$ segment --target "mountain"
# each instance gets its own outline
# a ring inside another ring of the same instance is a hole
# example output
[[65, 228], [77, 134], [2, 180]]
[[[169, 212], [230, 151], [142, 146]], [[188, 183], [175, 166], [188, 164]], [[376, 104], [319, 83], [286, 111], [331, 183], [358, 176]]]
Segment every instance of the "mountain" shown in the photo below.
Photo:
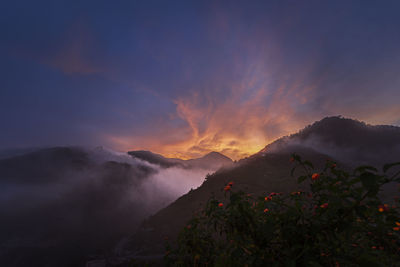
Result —
[[[234, 163], [227, 157], [217, 152], [212, 152], [198, 159], [184, 160], [167, 158], [149, 151], [132, 151], [128, 153], [120, 153], [100, 147], [93, 149], [78, 147], [57, 147], [4, 153], [0, 161], [0, 216], [2, 223], [0, 230], [0, 262], [5, 266], [80, 266], [87, 262], [89, 267], [93, 263], [113, 266], [124, 262], [128, 259], [154, 259], [163, 257], [165, 236], [173, 241], [180, 230], [191, 217], [203, 207], [212, 194], [219, 199], [224, 200], [223, 186], [230, 181], [234, 182], [234, 190], [240, 190], [257, 195], [267, 192], [290, 192], [299, 188], [295, 181], [290, 175], [292, 165], [289, 160], [291, 152], [295, 152], [314, 163], [317, 169], [324, 165], [326, 159], [336, 160], [339, 167], [350, 168], [361, 163], [368, 163], [378, 166], [382, 163], [400, 161], [400, 128], [392, 126], [372, 126], [358, 121], [336, 117], [328, 117], [311, 125], [296, 133], [279, 139], [268, 145], [258, 153]], [[396, 187], [388, 187], [382, 193], [382, 197], [388, 197], [394, 194]]]
[[18, 148], [4, 149], [0, 150], [0, 159], [3, 159], [13, 157], [20, 155], [22, 155], [42, 149], [40, 148], [35, 148], [31, 147], [33, 148]]
[[86, 255], [110, 250], [121, 237], [134, 230], [141, 220], [156, 210], [147, 208], [142, 201], [136, 201], [131, 194], [152, 174], [158, 170], [139, 163], [131, 164], [114, 161], [99, 161], [95, 152], [76, 147], [58, 147], [47, 149], [41, 149], [25, 154], [0, 160], [0, 215], [1, 219], [0, 238], [0, 261], [2, 266], [81, 266], [86, 260]]
[[200, 158], [187, 160], [185, 163], [192, 168], [209, 169], [217, 170], [218, 169], [222, 167], [228, 167], [232, 165], [233, 161], [228, 157], [218, 152], [211, 152]]
[[[120, 250], [120, 257], [134, 254], [136, 259], [140, 259], [144, 254], [148, 258], [156, 259], [161, 257], [164, 250], [164, 238], [174, 240], [179, 232], [190, 218], [203, 207], [212, 194], [219, 199], [224, 200], [223, 187], [230, 181], [234, 181], [234, 190], [240, 190], [257, 195], [261, 195], [270, 192], [282, 192], [286, 193], [299, 189], [295, 179], [290, 176], [292, 165], [289, 160], [291, 153], [296, 152], [304, 158], [313, 162], [317, 169], [322, 167], [327, 159], [336, 160], [339, 166], [348, 169], [359, 163], [370, 163], [374, 165], [382, 163], [400, 161], [400, 128], [392, 126], [373, 126], [354, 120], [337, 117], [328, 117], [309, 126], [295, 134], [281, 138], [269, 145], [251, 157], [241, 160], [231, 168], [221, 169], [207, 177], [206, 181], [198, 188], [187, 193], [171, 204], [143, 222], [140, 229], [124, 244], [124, 249]], [[382, 196], [383, 198], [395, 195], [395, 188], [386, 188]], [[296, 170], [295, 176], [301, 173]]]
[[[186, 223], [195, 213], [200, 211], [212, 195], [223, 201], [224, 197], [223, 187], [230, 181], [234, 181], [234, 190], [241, 190], [255, 195], [259, 195], [268, 192], [283, 192], [287, 193], [297, 189], [297, 185], [295, 181], [290, 175], [291, 166], [289, 160], [291, 155], [284, 153], [268, 153], [263, 155], [256, 155], [240, 161], [234, 167], [226, 169], [222, 169], [208, 176], [206, 180], [200, 187], [185, 194], [170, 205], [144, 221], [140, 228], [129, 240], [121, 251], [120, 255], [136, 255], [135, 259], [143, 256], [162, 257], [166, 237], [170, 240], [174, 240]], [[300, 152], [304, 157], [313, 161], [318, 166], [322, 166], [329, 157], [328, 155], [321, 154], [309, 149], [304, 149]]]
[[355, 120], [334, 116], [336, 117], [328, 117], [314, 123], [295, 134], [281, 138], [265, 147], [260, 153], [267, 152], [294, 150], [295, 147], [304, 147], [313, 149], [356, 165], [363, 164], [376, 164], [380, 165], [392, 161], [400, 154], [400, 127], [385, 125], [380, 125], [374, 126]]
[[207, 173], [232, 163], [230, 159], [218, 153], [211, 153], [199, 159], [189, 160], [169, 159], [147, 151], [134, 151], [127, 153], [116, 152], [102, 147], [92, 149], [80, 147], [54, 147], [52, 148], [5, 151], [0, 161], [0, 216], [2, 221], [0, 231], [0, 262], [2, 266], [83, 266], [88, 258], [98, 254], [105, 255], [111, 253], [118, 241], [133, 232], [146, 217], [164, 207], [203, 181]]
[[127, 153], [134, 157], [148, 162], [154, 164], [156, 164], [164, 168], [177, 167], [188, 169], [199, 169], [216, 170], [222, 167], [227, 167], [232, 165], [233, 161], [228, 157], [218, 152], [211, 152], [200, 158], [185, 160], [173, 158], [166, 158], [159, 154], [153, 153], [149, 151], [131, 151]]
[[175, 167], [173, 166], [181, 167], [185, 167], [184, 160], [172, 158], [167, 158], [159, 154], [154, 153], [149, 151], [137, 150], [139, 151], [129, 151], [128, 154], [132, 156], [141, 160], [149, 162], [149, 163], [156, 164], [162, 167], [166, 168]]
[[[0, 262], [2, 266], [83, 266], [89, 254], [109, 254], [120, 239], [136, 230], [142, 220], [173, 201], [192, 187], [199, 185], [206, 175], [213, 168], [197, 170], [186, 169], [181, 166], [169, 168], [162, 164], [152, 164], [147, 161], [137, 159], [125, 153], [120, 153], [100, 147], [93, 149], [78, 147], [56, 147], [9, 154], [6, 158], [0, 159], [0, 215], [1, 219], [0, 236]], [[197, 162], [202, 167], [206, 167], [205, 162], [210, 156], [205, 159], [184, 164], [189, 166]]]

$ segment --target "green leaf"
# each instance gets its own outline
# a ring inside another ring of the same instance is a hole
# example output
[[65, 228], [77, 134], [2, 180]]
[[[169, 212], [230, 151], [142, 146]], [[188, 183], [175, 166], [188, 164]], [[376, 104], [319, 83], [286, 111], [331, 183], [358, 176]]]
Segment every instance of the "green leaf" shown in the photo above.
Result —
[[292, 157], [295, 161], [301, 161], [301, 158], [298, 154], [294, 153], [293, 152]]
[[386, 164], [383, 166], [383, 170], [385, 173], [391, 168], [397, 165], [400, 165], [400, 162], [396, 162], [394, 163]]
[[307, 176], [300, 176], [298, 179], [298, 183], [301, 183], [307, 179]]
[[357, 264], [358, 262], [359, 266], [374, 267], [378, 267], [382, 266], [380, 263], [378, 258], [373, 256], [366, 253], [362, 255], [357, 259]]
[[296, 166], [292, 168], [291, 173], [292, 178], [294, 176], [294, 172], [296, 168]]
[[296, 265], [296, 264], [295, 260], [291, 259], [286, 259], [285, 266], [290, 267], [295, 267]]
[[379, 191], [379, 185], [378, 180], [379, 182], [379, 176], [370, 172], [365, 172], [360, 175], [360, 179], [363, 186], [365, 188], [369, 191], [371, 191], [371, 195], [373, 192], [377, 192], [375, 194]]
[[308, 166], [312, 169], [314, 169], [314, 167], [312, 163], [309, 161], [307, 160], [302, 163], [307, 166]]

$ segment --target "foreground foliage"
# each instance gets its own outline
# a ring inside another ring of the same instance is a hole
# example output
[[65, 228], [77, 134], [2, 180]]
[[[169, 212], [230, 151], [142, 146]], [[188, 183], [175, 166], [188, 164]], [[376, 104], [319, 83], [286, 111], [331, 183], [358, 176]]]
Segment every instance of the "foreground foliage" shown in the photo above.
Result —
[[192, 219], [181, 232], [176, 246], [172, 248], [168, 245], [165, 261], [170, 266], [376, 266], [400, 266], [400, 225], [399, 200], [395, 199], [390, 205], [381, 202], [377, 195], [384, 184], [391, 183], [397, 187], [400, 181], [400, 171], [395, 174], [394, 170], [400, 166], [400, 162], [383, 166], [383, 174], [371, 166], [361, 166], [350, 173], [338, 168], [334, 162], [327, 161], [326, 165], [322, 172], [315, 172], [312, 163], [303, 160], [296, 154], [290, 160], [296, 165], [292, 171], [299, 167], [304, 169], [305, 175], [298, 178], [298, 183], [307, 183], [309, 190], [284, 194], [272, 192], [266, 195], [257, 197], [241, 192], [234, 192], [234, 182], [228, 183], [224, 189], [226, 198], [224, 202], [211, 198], [202, 214]]

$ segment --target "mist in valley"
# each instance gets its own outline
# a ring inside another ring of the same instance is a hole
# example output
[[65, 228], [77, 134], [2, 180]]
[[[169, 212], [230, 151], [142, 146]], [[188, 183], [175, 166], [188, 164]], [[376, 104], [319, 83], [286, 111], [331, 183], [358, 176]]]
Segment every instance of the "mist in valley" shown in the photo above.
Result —
[[59, 266], [84, 263], [91, 255], [110, 253], [122, 237], [133, 233], [143, 219], [159, 210], [190, 190], [199, 186], [203, 181], [206, 174], [213, 171], [204, 169], [185, 169], [178, 167], [165, 168], [130, 156], [126, 154], [104, 149], [59, 148], [41, 150], [18, 156], [0, 160], [0, 215], [2, 219], [0, 231], [0, 261], [8, 266], [36, 266], [55, 265]]

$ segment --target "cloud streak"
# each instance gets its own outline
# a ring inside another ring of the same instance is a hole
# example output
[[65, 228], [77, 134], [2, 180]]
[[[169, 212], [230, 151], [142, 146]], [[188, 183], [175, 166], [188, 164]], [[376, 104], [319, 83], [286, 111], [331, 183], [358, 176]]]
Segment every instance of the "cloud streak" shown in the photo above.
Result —
[[325, 116], [338, 115], [360, 119], [370, 123], [400, 123], [397, 100], [400, 96], [399, 20], [397, 2], [365, 3], [361, 8], [357, 1], [324, 3], [317, 1], [296, 4], [292, 1], [243, 3], [227, 1], [175, 2], [167, 4], [90, 2], [63, 6], [47, 0], [46, 7], [27, 3], [24, 9], [14, 2], [0, 12], [2, 23], [0, 29], [2, 38], [0, 70], [3, 87], [0, 93], [0, 119], [5, 129], [0, 134], [0, 147], [46, 146], [53, 145], [104, 145], [119, 150], [144, 149], [170, 156], [185, 158], [197, 157], [207, 152], [216, 150], [236, 159], [252, 154], [280, 136], [291, 133]]

